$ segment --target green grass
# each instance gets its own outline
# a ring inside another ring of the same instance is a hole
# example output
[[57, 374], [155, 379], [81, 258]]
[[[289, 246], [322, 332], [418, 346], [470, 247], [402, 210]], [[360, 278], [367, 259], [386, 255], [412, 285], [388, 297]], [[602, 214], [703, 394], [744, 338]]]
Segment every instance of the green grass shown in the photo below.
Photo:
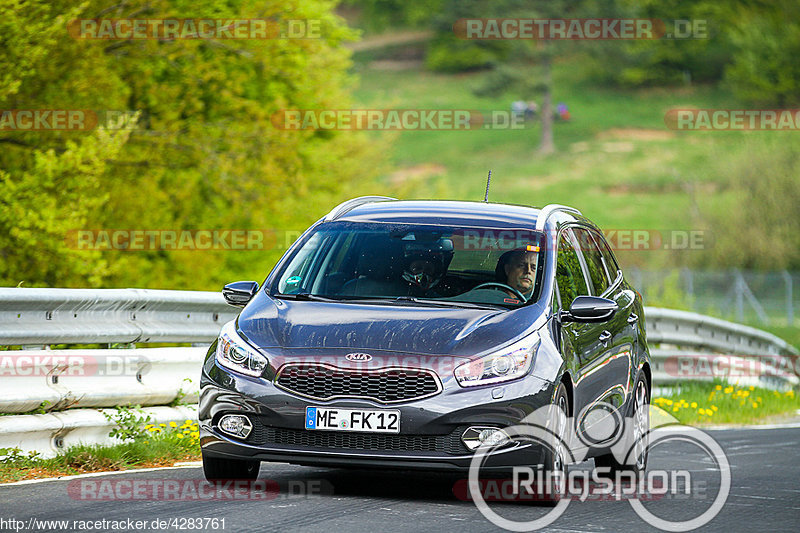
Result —
[[[708, 249], [675, 252], [666, 250], [616, 250], [623, 267], [656, 270], [683, 267], [727, 269], [741, 265], [724, 263], [726, 257], [714, 253], [715, 236], [737, 230], [711, 225], [715, 214], [729, 211], [736, 193], [729, 188], [732, 177], [755, 154], [796, 143], [796, 132], [692, 132], [668, 130], [663, 118], [668, 109], [686, 107], [739, 109], [744, 106], [725, 90], [708, 86], [620, 90], [595, 86], [588, 79], [579, 56], [560, 60], [554, 67], [554, 103], [566, 102], [573, 120], [554, 123], [555, 154], [543, 156], [536, 152], [541, 133], [538, 122], [530, 129], [504, 130], [370, 132], [377, 139], [391, 139], [388, 157], [395, 171], [369, 191], [353, 191], [353, 196], [372, 192], [404, 198], [441, 198], [483, 200], [487, 170], [492, 169], [491, 201], [541, 206], [552, 202], [573, 205], [606, 230], [655, 230], [666, 236], [672, 230], [707, 229]], [[386, 71], [363, 61], [354, 66], [361, 80], [354, 94], [357, 107], [373, 109], [395, 108], [508, 110], [518, 94], [477, 97], [472, 90], [481, 85], [486, 74], [481, 72], [453, 75], [431, 73], [421, 67]], [[748, 322], [800, 346], [800, 329]], [[664, 288], [660, 304], [678, 308], [690, 308], [682, 291]], [[725, 309], [707, 310], [715, 316], [726, 317]]]
[[[492, 169], [492, 201], [540, 205], [556, 202], [576, 206], [605, 229], [689, 230], [697, 227], [698, 215], [709, 209], [718, 209], [727, 193], [724, 189], [727, 175], [720, 163], [742, 155], [760, 136], [739, 132], [676, 132], [665, 127], [664, 113], [674, 107], [737, 108], [732, 96], [723, 90], [702, 86], [639, 90], [618, 90], [592, 86], [583, 76], [579, 57], [557, 63], [554, 69], [554, 104], [562, 101], [568, 104], [573, 120], [555, 123], [554, 134], [557, 153], [545, 157], [536, 152], [540, 136], [538, 123], [528, 130], [499, 130], [376, 132], [375, 137], [393, 139], [389, 160], [398, 171], [386, 178], [384, 191], [406, 198], [443, 198], [483, 200], [487, 170]], [[477, 97], [472, 90], [481, 84], [485, 73], [452, 75], [436, 74], [419, 69], [379, 70], [360, 63], [356, 69], [362, 79], [354, 95], [358, 108], [396, 108], [508, 110], [516, 94]], [[622, 264], [656, 268], [676, 263], [667, 251], [622, 252]]]
[[800, 407], [800, 400], [794, 390], [779, 392], [757, 387], [733, 385], [720, 381], [714, 382], [684, 382], [672, 395], [653, 398], [651, 403], [685, 424], [692, 425], [725, 424], [742, 424], [763, 422], [782, 416], [794, 414]]
[[[784, 340], [798, 349], [800, 349], [800, 329], [797, 325], [793, 326], [785, 325], [777, 325], [773, 324], [767, 325], [760, 324], [756, 326], [773, 334]], [[796, 319], [794, 323], [798, 323]]]
[[139, 434], [132, 440], [111, 446], [89, 445], [80, 445], [68, 448], [63, 453], [51, 458], [43, 458], [37, 453], [23, 453], [17, 448], [0, 448], [0, 483], [6, 483], [20, 480], [79, 474], [89, 472], [108, 471], [157, 466], [169, 466], [177, 461], [200, 460], [199, 436], [195, 422], [188, 421], [182, 426], [170, 427], [166, 425], [150, 424], [141, 426]]

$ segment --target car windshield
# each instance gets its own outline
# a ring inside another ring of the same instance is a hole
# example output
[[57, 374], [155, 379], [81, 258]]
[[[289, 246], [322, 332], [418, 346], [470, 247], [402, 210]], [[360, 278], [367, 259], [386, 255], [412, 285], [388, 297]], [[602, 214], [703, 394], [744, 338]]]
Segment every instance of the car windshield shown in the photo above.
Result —
[[543, 265], [543, 234], [525, 229], [487, 228], [336, 221], [322, 224], [304, 238], [277, 276], [270, 294], [276, 297], [303, 299], [410, 301], [431, 305], [461, 307], [472, 306], [515, 308], [536, 300], [539, 296]]

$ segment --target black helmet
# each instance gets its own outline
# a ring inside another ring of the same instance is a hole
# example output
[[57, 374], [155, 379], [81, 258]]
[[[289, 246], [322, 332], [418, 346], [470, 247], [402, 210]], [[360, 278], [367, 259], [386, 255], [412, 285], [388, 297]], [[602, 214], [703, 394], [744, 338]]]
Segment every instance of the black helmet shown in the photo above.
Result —
[[454, 254], [452, 240], [441, 238], [434, 241], [411, 241], [404, 243], [404, 258], [402, 279], [422, 290], [429, 290], [439, 283], [447, 270]]

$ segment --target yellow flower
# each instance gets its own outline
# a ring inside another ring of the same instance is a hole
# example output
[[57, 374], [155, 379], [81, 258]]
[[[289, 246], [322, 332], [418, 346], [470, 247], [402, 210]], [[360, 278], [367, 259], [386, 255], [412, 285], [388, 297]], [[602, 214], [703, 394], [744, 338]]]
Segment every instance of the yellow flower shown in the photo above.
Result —
[[715, 390], [722, 390], [722, 386], [720, 385], [716, 385]]
[[705, 410], [704, 408], [700, 408], [698, 411], [699, 414], [701, 415], [705, 415]]
[[742, 394], [740, 394], [744, 397], [748, 397], [750, 393], [749, 391], [742, 391]]
[[788, 390], [785, 395], [788, 397], [793, 398], [794, 398], [795, 395], [794, 390]]
[[674, 406], [676, 407], [673, 407], [672, 411], [675, 412], [679, 411], [679, 407], [678, 406]]
[[750, 386], [749, 389], [750, 391], [754, 391], [755, 387], [754, 386]]
[[715, 405], [713, 405], [712, 404], [711, 409], [716, 412], [717, 410], [718, 412], [718, 407]]
[[673, 401], [669, 399], [666, 399], [665, 401], [666, 405], [671, 406], [673, 403]]
[[184, 435], [179, 433], [177, 434], [177, 438], [182, 438], [180, 439], [184, 438]]
[[199, 432], [192, 432], [190, 436], [196, 439], [200, 438], [199, 437]]
[[165, 428], [168, 426], [164, 423], [162, 423], [158, 425], [161, 426], [159, 427]]
[[691, 405], [692, 408], [697, 408], [698, 404], [696, 402], [692, 402]]
[[177, 423], [173, 422], [170, 422], [169, 425], [171, 428], [175, 428], [177, 427]]
[[184, 424], [191, 425], [195, 422], [194, 421], [190, 419], [186, 419]]
[[727, 394], [729, 394], [733, 392], [734, 388], [731, 386], [724, 388], [724, 393]]
[[752, 407], [754, 408], [758, 408], [758, 404], [756, 402], [752, 402]]
[[148, 424], [144, 426], [145, 429], [149, 429], [153, 427], [153, 424]]

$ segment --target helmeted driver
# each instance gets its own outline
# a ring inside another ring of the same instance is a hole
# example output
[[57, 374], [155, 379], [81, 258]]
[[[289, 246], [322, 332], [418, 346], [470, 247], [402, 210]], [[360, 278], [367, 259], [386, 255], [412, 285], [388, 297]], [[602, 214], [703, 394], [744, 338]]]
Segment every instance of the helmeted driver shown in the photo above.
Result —
[[453, 257], [453, 244], [449, 239], [441, 239], [432, 243], [409, 243], [406, 247], [404, 253], [404, 268], [401, 278], [409, 284], [412, 293], [421, 295], [427, 293], [441, 282]]

